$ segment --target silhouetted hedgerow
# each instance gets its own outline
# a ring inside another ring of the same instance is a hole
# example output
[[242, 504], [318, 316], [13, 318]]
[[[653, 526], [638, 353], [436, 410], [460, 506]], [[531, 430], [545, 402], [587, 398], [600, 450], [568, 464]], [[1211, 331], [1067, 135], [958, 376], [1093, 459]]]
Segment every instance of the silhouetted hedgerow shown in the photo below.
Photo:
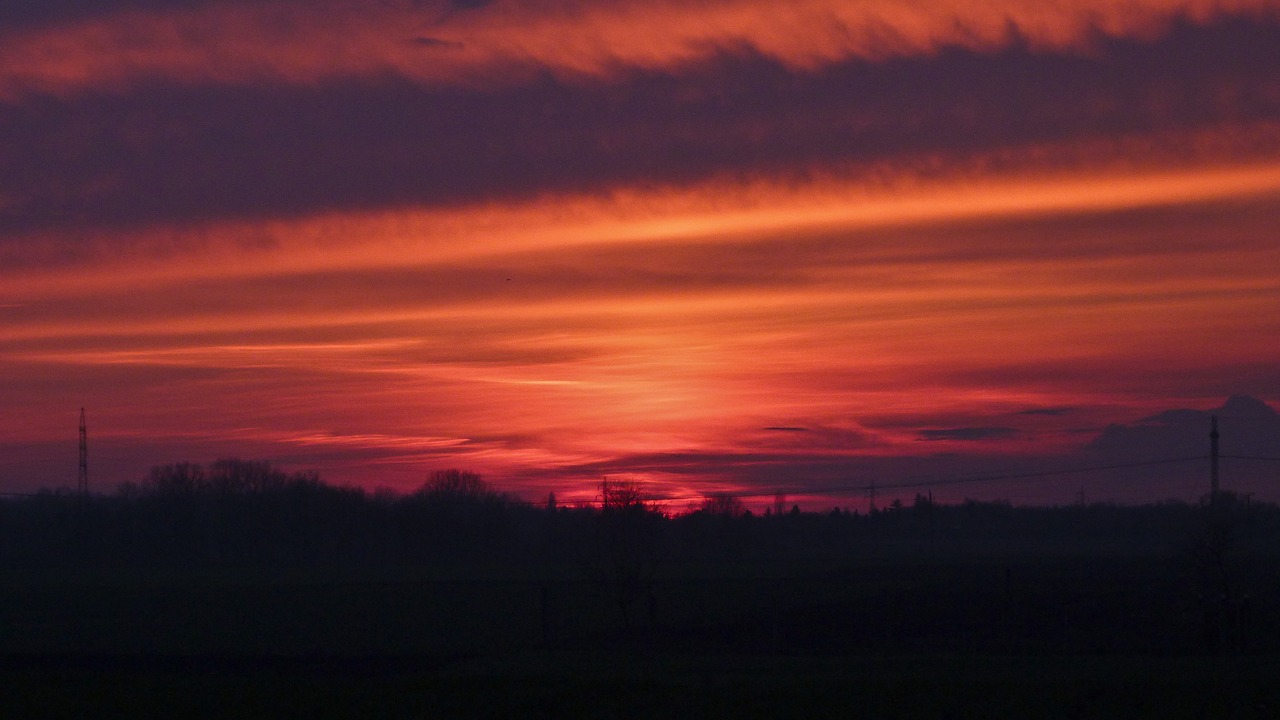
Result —
[[[493, 489], [476, 473], [452, 469], [433, 472], [417, 491], [403, 495], [327, 485], [314, 473], [287, 473], [263, 461], [224, 459], [208, 465], [180, 463], [156, 467], [138, 483], [126, 483], [116, 494], [80, 496], [60, 491], [0, 501], [0, 558], [9, 565], [148, 564], [206, 565], [393, 564], [486, 560], [590, 563], [617, 568], [616, 555], [630, 553], [676, 560], [715, 559], [1010, 557], [1095, 554], [1176, 556], [1199, 550], [1200, 564], [1215, 563], [1220, 574], [1226, 559], [1205, 559], [1205, 552], [1226, 553], [1224, 532], [1231, 531], [1231, 554], [1242, 555], [1280, 547], [1280, 508], [1222, 493], [1216, 525], [1207, 526], [1204, 507], [1174, 502], [1143, 506], [1097, 504], [1060, 507], [1014, 507], [1007, 503], [968, 501], [959, 505], [940, 505], [920, 496], [914, 503], [870, 513], [830, 512], [749, 513], [732, 496], [712, 497], [695, 512], [667, 517], [651, 509], [636, 516], [644, 522], [621, 523], [642, 505], [637, 488], [634, 507], [618, 501], [600, 508], [559, 508], [527, 504]], [[1205, 532], [1217, 532], [1218, 546], [1206, 545]]]
[[[630, 483], [604, 485], [599, 508], [527, 504], [493, 489], [478, 475], [459, 470], [436, 471], [416, 492], [402, 494], [329, 486], [312, 473], [287, 473], [261, 461], [221, 460], [207, 466], [185, 463], [163, 466], [108, 496], [50, 492], [0, 501], [0, 588], [8, 578], [55, 578], [139, 568], [154, 577], [183, 578], [188, 571], [214, 570], [198, 577], [289, 577], [295, 570], [322, 569], [324, 577], [360, 577], [372, 568], [391, 578], [459, 578], [465, 591], [434, 585], [404, 585], [448, 605], [449, 597], [487, 596], [475, 583], [524, 584], [517, 593], [548, 643], [587, 627], [611, 627], [625, 637], [750, 651], [838, 652], [875, 648], [1006, 651], [1234, 651], [1280, 647], [1280, 507], [1224, 493], [1211, 501], [1130, 506], [1017, 507], [1001, 502], [934, 503], [923, 497], [876, 512], [749, 512], [722, 497], [684, 515], [663, 515]], [[13, 608], [39, 607], [41, 602], [29, 588]], [[391, 604], [398, 595], [374, 588], [367, 591]]]

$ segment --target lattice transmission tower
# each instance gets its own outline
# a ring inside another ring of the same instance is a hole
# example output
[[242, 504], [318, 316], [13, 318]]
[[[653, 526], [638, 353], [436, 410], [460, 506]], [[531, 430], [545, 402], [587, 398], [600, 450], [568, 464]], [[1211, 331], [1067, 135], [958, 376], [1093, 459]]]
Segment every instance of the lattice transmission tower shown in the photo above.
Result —
[[1210, 471], [1210, 500], [1213, 501], [1217, 500], [1219, 492], [1219, 441], [1220, 435], [1218, 429], [1217, 415], [1211, 415], [1211, 422], [1210, 443], [1210, 458], [1211, 462]]
[[77, 486], [77, 490], [79, 494], [84, 495], [88, 493], [88, 463], [87, 440], [87, 431], [85, 415], [85, 411], [83, 407], [80, 409], [79, 428], [79, 462]]

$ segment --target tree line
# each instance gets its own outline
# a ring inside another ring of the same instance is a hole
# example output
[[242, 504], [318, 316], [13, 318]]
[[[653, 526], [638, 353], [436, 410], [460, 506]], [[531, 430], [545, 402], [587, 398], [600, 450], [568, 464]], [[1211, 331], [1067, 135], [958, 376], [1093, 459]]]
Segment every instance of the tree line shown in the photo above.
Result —
[[635, 483], [604, 481], [594, 507], [570, 507], [527, 503], [495, 489], [476, 473], [458, 469], [436, 470], [415, 491], [402, 494], [325, 484], [314, 471], [288, 473], [262, 460], [221, 459], [208, 465], [177, 463], [152, 468], [147, 476], [108, 495], [80, 496], [52, 491], [0, 502], [0, 560], [9, 565], [171, 564], [185, 566], [221, 565], [394, 564], [489, 561], [589, 564], [618, 578], [657, 557], [674, 560], [899, 557], [1113, 553], [1131, 555], [1176, 553], [1217, 532], [1216, 551], [1280, 547], [1280, 508], [1223, 493], [1218, 506], [1231, 508], [1229, 520], [1211, 528], [1201, 505], [1175, 502], [1138, 506], [1098, 504], [1060, 507], [1016, 507], [1001, 501], [939, 505], [924, 496], [874, 512], [783, 510], [782, 502], [763, 514], [752, 514], [732, 494], [712, 494], [691, 512], [672, 514], [644, 498]]
[[[826, 631], [854, 614], [868, 619], [853, 636], [857, 643], [908, 642], [916, 627], [932, 642], [945, 635], [926, 620], [951, 633], [997, 608], [999, 617], [1022, 618], [1024, 629], [986, 619], [985, 637], [1081, 637], [1086, 624], [1095, 638], [1108, 638], [1134, 612], [1175, 618], [1218, 639], [1203, 646], [1242, 645], [1246, 631], [1280, 639], [1280, 609], [1273, 602], [1280, 584], [1280, 507], [1223, 492], [1199, 503], [1170, 502], [1139, 506], [1100, 504], [1021, 508], [1005, 502], [935, 503], [925, 495], [872, 512], [804, 512], [778, 498], [764, 514], [751, 513], [733, 494], [717, 493], [678, 515], [645, 498], [639, 484], [602, 480], [594, 505], [565, 507], [554, 502], [528, 503], [497, 490], [476, 473], [455, 469], [433, 471], [413, 492], [397, 493], [327, 485], [313, 472], [286, 472], [265, 461], [226, 459], [209, 464], [179, 463], [155, 467], [144, 477], [104, 496], [51, 491], [0, 501], [0, 581], [66, 569], [148, 568], [166, 571], [215, 570], [218, 576], [258, 570], [388, 568], [394, 578], [405, 568], [458, 568], [437, 577], [480, 578], [492, 567], [496, 576], [540, 585], [544, 621], [550, 628], [569, 585], [587, 587], [628, 636], [659, 625], [680, 597], [698, 596], [690, 587], [756, 588], [752, 592], [791, 597], [786, 585], [821, 587], [830, 597], [760, 601], [772, 619], [757, 628], [726, 626], [729, 636], [749, 636], [766, 625], [820, 647]], [[1110, 577], [1101, 568], [1126, 566], [1136, 558], [1162, 590], [1135, 586], [1133, 579]], [[1031, 568], [1062, 587], [1050, 592], [1020, 587], [1011, 567]], [[940, 602], [936, 586], [918, 587], [916, 577], [949, 578]], [[972, 585], [965, 578], [985, 576], [986, 568], [1003, 568], [1003, 579]], [[867, 594], [877, 582], [894, 589]]]

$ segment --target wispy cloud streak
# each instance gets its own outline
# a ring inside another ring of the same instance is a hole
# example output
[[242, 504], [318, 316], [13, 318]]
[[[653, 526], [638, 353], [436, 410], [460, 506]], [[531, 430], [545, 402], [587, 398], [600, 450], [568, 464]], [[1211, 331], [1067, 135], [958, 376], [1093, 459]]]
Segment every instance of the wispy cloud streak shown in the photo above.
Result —
[[307, 84], [321, 78], [392, 73], [430, 82], [489, 82], [515, 70], [526, 77], [541, 70], [577, 75], [607, 75], [624, 68], [663, 70], [695, 63], [727, 50], [757, 53], [793, 68], [812, 69], [846, 60], [929, 54], [950, 46], [984, 50], [1022, 43], [1049, 49], [1087, 48], [1100, 36], [1148, 37], [1179, 21], [1207, 22], [1228, 14], [1271, 15], [1276, 8], [1265, 0], [1140, 0], [1119, 4], [1100, 0], [1048, 3], [1031, 0], [1002, 0], [980, 3], [951, 0], [920, 6], [869, 1], [795, 0], [784, 7], [760, 0], [722, 0], [714, 2], [550, 2], [500, 1], [459, 9], [440, 3], [310, 1], [306, 2], [105, 2], [90, 11], [85, 4], [53, 3], [40, 10], [8, 11], [12, 21], [0, 57], [0, 92], [64, 91], [161, 79], [189, 83], [254, 83], [265, 80]]
[[1234, 23], [1203, 27], [1186, 26], [1156, 40], [1100, 41], [1089, 55], [1032, 53], [1020, 46], [987, 54], [957, 49], [943, 55], [874, 63], [859, 60], [799, 74], [760, 56], [723, 57], [673, 73], [628, 73], [604, 82], [570, 83], [544, 78], [512, 86], [447, 88], [382, 77], [299, 85], [257, 84], [246, 87], [150, 85], [121, 96], [92, 93], [59, 100], [45, 97], [0, 105], [0, 119], [8, 130], [0, 141], [0, 231], [25, 233], [45, 227], [93, 227], [208, 220], [223, 217], [270, 217], [423, 204], [441, 206], [657, 184], [687, 185], [718, 177], [803, 177], [823, 172], [877, 179], [886, 174], [937, 172], [938, 166], [1092, 166], [1099, 162], [1178, 163], [1274, 158], [1280, 126], [1280, 24]]

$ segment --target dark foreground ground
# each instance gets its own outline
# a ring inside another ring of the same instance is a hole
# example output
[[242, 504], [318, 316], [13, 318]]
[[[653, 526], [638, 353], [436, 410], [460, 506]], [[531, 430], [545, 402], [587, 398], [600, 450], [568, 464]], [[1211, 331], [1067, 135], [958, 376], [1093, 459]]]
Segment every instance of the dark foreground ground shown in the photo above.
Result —
[[3, 664], [4, 717], [194, 717], [657, 718], [690, 717], [774, 718], [785, 717], [924, 718], [1274, 718], [1280, 706], [1280, 660], [1274, 657], [1152, 657], [968, 656], [919, 654], [826, 658], [659, 654], [620, 648], [615, 652], [533, 654], [486, 660], [246, 658], [9, 657]]
[[937, 506], [927, 499], [876, 513], [695, 513], [667, 517], [638, 502], [601, 509], [533, 508], [492, 494], [428, 492], [386, 500], [304, 479], [253, 492], [178, 483], [175, 468], [156, 474], [154, 487], [107, 497], [40, 496], [0, 504], [0, 717], [148, 717], [953, 718], [1280, 718], [1280, 508], [1225, 494], [1198, 505], [1018, 507], [998, 503]]
[[656, 718], [684, 717], [1033, 718], [1280, 718], [1280, 573], [1270, 557], [1235, 566], [1233, 603], [1220, 603], [1178, 557], [1063, 557], [664, 564], [646, 596], [629, 607], [629, 625], [605, 591], [573, 567], [485, 566], [288, 571], [112, 569], [10, 572], [0, 585], [0, 717], [545, 717]]

